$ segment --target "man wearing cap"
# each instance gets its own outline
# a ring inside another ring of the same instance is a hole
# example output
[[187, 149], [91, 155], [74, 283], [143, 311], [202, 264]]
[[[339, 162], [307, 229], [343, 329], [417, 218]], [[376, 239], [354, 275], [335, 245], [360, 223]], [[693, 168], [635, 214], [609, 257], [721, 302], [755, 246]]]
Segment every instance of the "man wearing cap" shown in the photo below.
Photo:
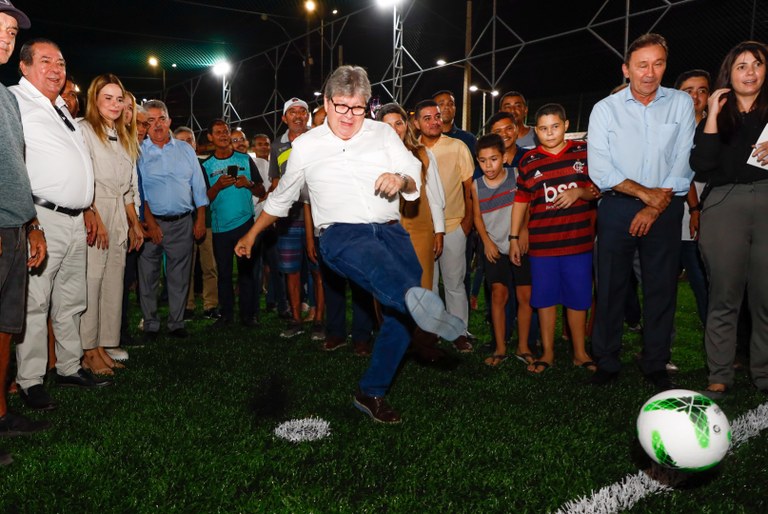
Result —
[[[37, 220], [34, 205], [31, 200], [31, 187], [24, 160], [24, 142], [21, 119], [17, 101], [4, 85], [0, 84], [0, 176], [3, 186], [0, 190], [0, 388], [0, 435], [21, 435], [44, 429], [48, 426], [47, 422], [33, 421], [7, 410], [5, 389], [10, 356], [11, 335], [21, 333], [24, 320], [24, 302], [19, 300], [26, 296], [27, 268], [36, 268], [42, 263], [46, 253], [46, 241]], [[28, 29], [31, 25], [27, 16], [5, 0], [0, 0], [0, 66], [7, 63], [14, 49], [16, 36], [20, 28]], [[0, 466], [12, 463], [11, 455], [0, 449]], [[27, 240], [29, 240], [29, 255], [27, 255]]]
[[[277, 236], [277, 246], [279, 270], [286, 278], [287, 295], [291, 317], [286, 328], [280, 335], [285, 338], [291, 338], [303, 333], [300, 310], [301, 268], [305, 247], [305, 224], [302, 197], [292, 205], [287, 216], [280, 219], [276, 224]], [[293, 141], [308, 130], [309, 112], [307, 103], [299, 98], [293, 97], [284, 103], [282, 120], [287, 126], [286, 132], [272, 145], [269, 162], [269, 177], [271, 181], [270, 192], [276, 188], [279, 180], [285, 172]], [[279, 271], [272, 269], [272, 273]]]
[[106, 385], [112, 382], [97, 379], [81, 368], [80, 317], [86, 306], [86, 228], [89, 236], [95, 237], [93, 214], [90, 210], [94, 193], [94, 177], [91, 158], [79, 126], [72, 118], [63, 99], [59, 95], [66, 80], [66, 64], [58, 46], [48, 39], [31, 39], [20, 48], [20, 70], [23, 75], [18, 84], [9, 88], [16, 97], [21, 115], [26, 151], [26, 163], [38, 220], [45, 229], [47, 242], [47, 258], [41, 267], [30, 274], [27, 296], [27, 307], [24, 337], [16, 347], [17, 365], [17, 382], [21, 397], [31, 409], [52, 410], [56, 405], [42, 385], [47, 369], [48, 352], [47, 348], [49, 311], [56, 345], [56, 378], [59, 385], [86, 387]]

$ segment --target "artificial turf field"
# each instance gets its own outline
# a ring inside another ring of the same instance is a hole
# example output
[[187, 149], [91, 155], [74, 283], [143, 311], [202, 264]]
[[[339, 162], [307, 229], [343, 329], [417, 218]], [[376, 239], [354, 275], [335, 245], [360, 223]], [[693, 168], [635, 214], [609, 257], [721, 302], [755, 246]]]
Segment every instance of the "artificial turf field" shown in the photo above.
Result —
[[[348, 347], [326, 354], [306, 334], [292, 340], [278, 338], [283, 322], [269, 313], [256, 331], [238, 327], [214, 332], [208, 319], [189, 323], [191, 338], [181, 341], [164, 338], [131, 351], [126, 370], [119, 370], [113, 387], [95, 391], [49, 388], [60, 409], [31, 417], [49, 419], [54, 427], [35, 436], [0, 440], [0, 446], [14, 454], [15, 463], [0, 470], [0, 513], [219, 512], [441, 512], [548, 512], [650, 466], [634, 434], [638, 408], [655, 392], [643, 380], [633, 358], [640, 348], [638, 335], [625, 335], [624, 369], [618, 383], [602, 390], [582, 385], [589, 372], [572, 367], [567, 343], [558, 339], [556, 365], [542, 376], [531, 376], [518, 361], [511, 359], [495, 370], [483, 365], [484, 351], [460, 356], [452, 352], [448, 363], [440, 368], [426, 367], [407, 359], [388, 397], [403, 416], [402, 425], [378, 425], [352, 407], [350, 396], [367, 363]], [[631, 512], [734, 513], [768, 513], [768, 435], [764, 432], [740, 446], [717, 468], [688, 478], [673, 491], [646, 497]], [[707, 381], [699, 324], [689, 287], [681, 282], [673, 360], [681, 369], [676, 378], [682, 388], [702, 389]], [[283, 420], [316, 416], [331, 422], [331, 436], [320, 441], [290, 444], [272, 433]], [[753, 388], [744, 372], [739, 373], [733, 395], [718, 403], [731, 420], [768, 400]], [[470, 329], [482, 343], [489, 341], [489, 326], [484, 323], [482, 309], [471, 314]], [[19, 397], [10, 397], [10, 408], [26, 413]]]

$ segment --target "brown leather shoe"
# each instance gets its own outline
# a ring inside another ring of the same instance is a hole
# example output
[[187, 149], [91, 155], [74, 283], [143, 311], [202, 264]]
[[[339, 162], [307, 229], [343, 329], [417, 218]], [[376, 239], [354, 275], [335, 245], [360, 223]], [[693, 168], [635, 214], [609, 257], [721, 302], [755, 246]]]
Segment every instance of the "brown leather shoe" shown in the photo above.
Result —
[[354, 355], [361, 357], [369, 357], [372, 352], [372, 344], [368, 339], [363, 341], [354, 341]]
[[341, 337], [335, 336], [327, 336], [322, 346], [323, 351], [334, 351], [338, 349], [347, 345], [346, 339]]
[[466, 336], [462, 335], [453, 342], [454, 348], [460, 353], [469, 353], [473, 352], [473, 347]]
[[359, 391], [353, 395], [353, 405], [359, 410], [369, 415], [374, 421], [382, 423], [390, 424], [401, 423], [401, 416], [389, 405], [383, 397], [366, 396]]

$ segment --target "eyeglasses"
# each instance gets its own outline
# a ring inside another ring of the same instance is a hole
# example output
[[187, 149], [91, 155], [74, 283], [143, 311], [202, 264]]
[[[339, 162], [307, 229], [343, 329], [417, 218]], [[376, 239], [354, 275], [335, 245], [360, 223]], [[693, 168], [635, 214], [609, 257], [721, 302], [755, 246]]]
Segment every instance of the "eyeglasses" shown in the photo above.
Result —
[[344, 115], [351, 111], [353, 116], [361, 116], [365, 115], [368, 110], [367, 106], [351, 106], [344, 104], [336, 103], [332, 100], [330, 101], [334, 107], [335, 112], [338, 114]]
[[247, 140], [244, 138], [232, 138], [231, 141], [233, 143], [239, 143], [244, 142]]

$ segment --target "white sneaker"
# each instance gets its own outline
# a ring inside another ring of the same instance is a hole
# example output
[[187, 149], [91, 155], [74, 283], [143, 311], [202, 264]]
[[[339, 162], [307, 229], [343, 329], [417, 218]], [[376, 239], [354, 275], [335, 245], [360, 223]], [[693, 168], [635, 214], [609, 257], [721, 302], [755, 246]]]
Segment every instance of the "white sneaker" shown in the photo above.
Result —
[[405, 297], [406, 306], [417, 325], [423, 330], [437, 335], [448, 341], [453, 341], [466, 334], [467, 327], [461, 319], [447, 312], [442, 301], [439, 296], [430, 290], [419, 287], [413, 287], [407, 290]]
[[129, 358], [128, 352], [120, 347], [110, 347], [106, 348], [106, 352], [110, 357], [116, 361], [127, 361]]
[[678, 366], [677, 366], [673, 363], [671, 361], [667, 363], [666, 364], [666, 370], [669, 372], [678, 372], [679, 370]]

